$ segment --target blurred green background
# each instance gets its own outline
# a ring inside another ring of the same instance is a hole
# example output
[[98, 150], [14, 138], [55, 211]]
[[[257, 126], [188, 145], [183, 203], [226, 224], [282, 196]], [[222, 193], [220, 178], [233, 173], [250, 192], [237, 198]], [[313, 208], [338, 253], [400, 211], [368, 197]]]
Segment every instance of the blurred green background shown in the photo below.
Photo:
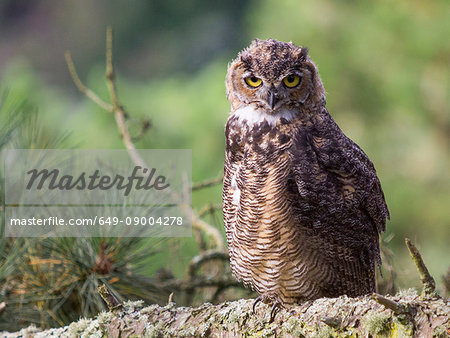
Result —
[[[138, 148], [190, 148], [193, 152], [193, 182], [218, 177], [223, 167], [224, 155], [224, 125], [228, 116], [229, 104], [226, 100], [224, 82], [228, 62], [255, 38], [273, 38], [307, 46], [319, 70], [327, 92], [327, 108], [346, 134], [362, 147], [375, 164], [391, 213], [383, 244], [393, 252], [392, 264], [397, 276], [396, 283], [399, 288], [419, 286], [419, 279], [403, 241], [406, 236], [416, 243], [439, 287], [443, 287], [442, 277], [450, 266], [450, 3], [446, 0], [425, 1], [411, 0], [386, 1], [274, 0], [249, 1], [167, 0], [129, 2], [105, 0], [90, 1], [2, 0], [0, 4], [0, 87], [8, 92], [8, 99], [23, 104], [22, 109], [37, 111], [43, 135], [49, 138], [68, 131], [69, 135], [64, 144], [81, 148], [123, 148], [114, 119], [76, 90], [65, 65], [64, 52], [69, 49], [83, 82], [106, 100], [104, 47], [106, 25], [112, 25], [114, 32], [114, 52], [119, 98], [130, 114], [129, 126], [133, 135], [138, 135], [143, 119], [150, 119], [151, 129], [135, 143]], [[161, 265], [182, 278], [189, 260], [199, 251], [193, 238], [167, 242], [178, 250], [160, 253], [145, 272], [151, 276]], [[198, 210], [208, 203], [221, 204], [221, 186], [193, 192], [193, 207]], [[212, 222], [222, 231], [222, 220], [216, 215]]]

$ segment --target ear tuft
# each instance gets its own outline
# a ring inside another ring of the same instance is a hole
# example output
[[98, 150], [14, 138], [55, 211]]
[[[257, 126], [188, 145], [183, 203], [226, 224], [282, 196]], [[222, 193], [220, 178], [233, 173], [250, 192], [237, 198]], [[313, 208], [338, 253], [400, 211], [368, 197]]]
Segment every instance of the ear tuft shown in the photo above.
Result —
[[299, 57], [301, 61], [306, 61], [306, 60], [308, 56], [308, 48], [306, 47], [301, 47], [301, 51]]
[[246, 65], [247, 67], [249, 66], [251, 62], [251, 58], [249, 54], [248, 53], [244, 53], [240, 55], [240, 61]]

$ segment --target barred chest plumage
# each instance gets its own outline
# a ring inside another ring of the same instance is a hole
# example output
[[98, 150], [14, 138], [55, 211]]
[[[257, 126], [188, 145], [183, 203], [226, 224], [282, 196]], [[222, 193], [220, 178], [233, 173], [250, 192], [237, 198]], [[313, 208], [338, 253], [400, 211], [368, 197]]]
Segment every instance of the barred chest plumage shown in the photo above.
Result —
[[283, 117], [270, 123], [266, 120], [249, 123], [239, 118], [239, 114], [231, 116], [227, 124], [227, 146], [224, 188], [224, 198], [230, 199], [229, 207], [224, 209], [225, 217], [229, 225], [227, 230], [232, 272], [238, 278], [261, 294], [273, 294], [281, 298], [271, 300], [292, 303], [308, 297], [319, 291], [302, 278], [312, 267], [302, 260], [302, 251], [307, 253], [310, 249], [304, 247], [306, 229], [302, 230], [292, 210], [296, 195], [294, 183], [291, 178], [291, 163], [289, 150], [292, 145], [292, 136], [302, 123], [298, 120], [291, 121]]

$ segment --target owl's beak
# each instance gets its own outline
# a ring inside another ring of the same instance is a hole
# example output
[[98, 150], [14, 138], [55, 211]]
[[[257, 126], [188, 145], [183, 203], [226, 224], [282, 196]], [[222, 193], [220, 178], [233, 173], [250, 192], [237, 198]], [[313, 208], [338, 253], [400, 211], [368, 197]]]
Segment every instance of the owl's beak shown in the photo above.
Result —
[[270, 89], [269, 92], [268, 99], [268, 103], [272, 110], [274, 108], [276, 104], [279, 100], [278, 95], [275, 90], [276, 89]]

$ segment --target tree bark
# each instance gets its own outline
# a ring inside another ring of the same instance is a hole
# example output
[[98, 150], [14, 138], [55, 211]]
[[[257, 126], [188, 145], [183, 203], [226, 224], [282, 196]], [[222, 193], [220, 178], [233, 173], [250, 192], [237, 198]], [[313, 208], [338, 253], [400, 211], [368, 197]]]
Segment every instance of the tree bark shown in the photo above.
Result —
[[449, 337], [450, 329], [449, 315], [450, 311], [450, 299], [440, 298], [424, 299], [411, 289], [392, 297], [370, 296], [351, 298], [344, 296], [330, 299], [324, 298], [283, 309], [278, 312], [273, 322], [269, 324], [270, 307], [261, 303], [256, 306], [256, 314], [252, 309], [254, 299], [241, 300], [214, 305], [207, 303], [195, 308], [178, 307], [173, 302], [164, 307], [156, 305], [144, 307], [142, 302], [126, 302], [119, 309], [99, 314], [95, 319], [83, 319], [68, 326], [44, 331], [34, 328], [29, 328], [11, 335], [41, 337], [57, 336], [68, 337], [80, 336], [135, 337], [242, 337], [349, 337]]

